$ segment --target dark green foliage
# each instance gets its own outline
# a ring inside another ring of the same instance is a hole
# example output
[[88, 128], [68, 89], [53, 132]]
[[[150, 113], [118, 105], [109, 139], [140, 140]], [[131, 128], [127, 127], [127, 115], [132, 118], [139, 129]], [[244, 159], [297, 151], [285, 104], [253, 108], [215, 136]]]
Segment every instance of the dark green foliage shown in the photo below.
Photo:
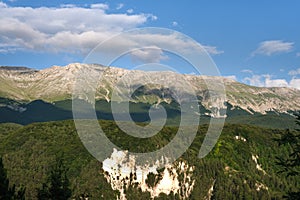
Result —
[[25, 188], [21, 187], [17, 192], [15, 184], [11, 187], [9, 185], [9, 180], [7, 177], [6, 169], [4, 167], [2, 157], [0, 157], [0, 200], [25, 200]]
[[132, 184], [134, 185], [130, 185], [129, 187], [125, 192], [127, 199], [137, 200], [141, 200], [150, 199], [150, 193], [148, 192], [142, 192], [141, 189], [136, 186], [138, 185]]
[[[286, 131], [283, 135], [281, 135], [280, 139], [277, 139], [280, 145], [286, 146], [289, 148], [289, 152], [288, 156], [284, 157], [277, 157], [278, 161], [278, 165], [281, 167], [279, 172], [285, 174], [289, 177], [290, 176], [300, 179], [300, 130], [298, 127], [295, 131], [287, 130]], [[285, 197], [285, 198], [290, 199], [300, 199], [300, 190], [298, 187], [296, 191], [289, 191]], [[295, 113], [297, 119], [296, 124], [300, 126], [300, 113]]]
[[156, 182], [157, 177], [156, 179], [157, 176], [151, 172], [151, 173], [148, 174], [147, 178], [146, 183], [148, 186], [149, 187], [153, 188], [156, 184], [157, 180]]
[[51, 169], [49, 177], [47, 182], [42, 184], [42, 188], [38, 189], [38, 193], [37, 196], [39, 200], [43, 200], [47, 199], [52, 200], [66, 200], [70, 198], [71, 196], [71, 191], [69, 187], [70, 183], [69, 184], [69, 180], [67, 177], [67, 170], [63, 162], [62, 157], [57, 157], [56, 159], [56, 163], [53, 167], [53, 169]]
[[2, 158], [0, 158], [0, 199], [7, 200], [11, 199], [12, 193], [11, 189], [9, 187], [9, 181], [7, 177], [6, 171], [3, 165]]
[[300, 132], [290, 131], [291, 130], [286, 130], [286, 132], [284, 133], [279, 141], [279, 144], [282, 145], [288, 145], [290, 148], [290, 154], [286, 157], [282, 158], [278, 158], [279, 162], [278, 163], [282, 168], [281, 173], [286, 173], [288, 177], [289, 176], [296, 176], [300, 174]]
[[[214, 148], [206, 158], [200, 160], [197, 156], [208, 127], [204, 125], [199, 127], [198, 134], [190, 147], [179, 160], [186, 160], [190, 166], [195, 166], [192, 178], [196, 183], [189, 199], [204, 199], [208, 197], [208, 190], [213, 186], [212, 199], [281, 199], [283, 195], [300, 188], [300, 181], [295, 177], [287, 177], [283, 174], [278, 174], [277, 171], [281, 169], [276, 163], [276, 157], [286, 157], [290, 154], [291, 146], [280, 144], [272, 138], [282, 136], [286, 131], [261, 128], [247, 125], [239, 125], [227, 124], [224, 128], [222, 134]], [[8, 128], [6, 124], [0, 125], [1, 134], [0, 151], [8, 170], [6, 175], [13, 184], [26, 186], [26, 198], [35, 200], [37, 196], [36, 187], [43, 191], [49, 191], [49, 174], [55, 167], [57, 162], [55, 156], [61, 153], [66, 171], [65, 175], [69, 180], [72, 198], [79, 199], [83, 196], [89, 196], [89, 199], [116, 199], [119, 194], [118, 190], [114, 192], [104, 176], [101, 164], [88, 153], [82, 144], [76, 132], [73, 121], [60, 121], [56, 122], [39, 123]], [[110, 140], [122, 148], [137, 152], [147, 152], [166, 145], [173, 138], [177, 131], [177, 127], [164, 127], [160, 133], [150, 138], [137, 139], [125, 134], [111, 121], [100, 121], [101, 126]], [[132, 185], [126, 191], [127, 199], [149, 199], [149, 193], [143, 192], [136, 185]], [[162, 178], [156, 175], [148, 175], [147, 185], [153, 186]], [[258, 162], [266, 172], [266, 174], [256, 168], [256, 165], [252, 159], [252, 155], [259, 155]], [[155, 199], [179, 199], [178, 194], [161, 195]], [[247, 140], [246, 142], [236, 140], [234, 136], [241, 136]], [[257, 190], [258, 184], [268, 187]], [[7, 130], [9, 134], [3, 132]], [[44, 195], [41, 191], [40, 195]]]
[[14, 198], [16, 200], [25, 200], [25, 194], [26, 188], [22, 187], [15, 193]]

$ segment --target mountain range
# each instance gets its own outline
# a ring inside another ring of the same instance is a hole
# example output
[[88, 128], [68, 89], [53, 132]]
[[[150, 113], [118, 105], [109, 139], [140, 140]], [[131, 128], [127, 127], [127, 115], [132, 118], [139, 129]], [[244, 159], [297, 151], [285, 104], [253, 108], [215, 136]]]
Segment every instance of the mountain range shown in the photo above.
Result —
[[[136, 70], [130, 70], [114, 67], [108, 67], [96, 64], [86, 64], [74, 63], [63, 67], [59, 66], [55, 66], [41, 70], [32, 69], [25, 67], [10, 67], [4, 66], [0, 67], [0, 109], [3, 114], [0, 118], [0, 122], [13, 122], [23, 124], [27, 124], [38, 121], [49, 121], [67, 119], [72, 119], [72, 96], [78, 75], [82, 77], [92, 77], [101, 78], [95, 85], [91, 86], [95, 91], [95, 96], [97, 116], [101, 119], [113, 119], [111, 112], [111, 105], [113, 90], [122, 79], [125, 76], [134, 77], [133, 81], [143, 79], [148, 76], [155, 81], [153, 77], [157, 77], [164, 82], [176, 80], [184, 80], [188, 82], [191, 91], [195, 92], [200, 108], [200, 114], [202, 117], [202, 123], [207, 123], [210, 117], [224, 117], [221, 113], [214, 110], [210, 101], [226, 109], [227, 121], [233, 123], [245, 123], [257, 125], [267, 126], [277, 120], [277, 128], [290, 128], [294, 121], [292, 114], [294, 112], [300, 110], [300, 90], [291, 88], [275, 87], [270, 88], [250, 86], [225, 77], [203, 76], [176, 73], [169, 71], [160, 71], [148, 72]], [[167, 109], [168, 117], [176, 120], [180, 114], [180, 108], [173, 96], [172, 89], [158, 84], [149, 84], [138, 88], [132, 94], [130, 101], [132, 119], [138, 121], [144, 122], [149, 120], [148, 110], [153, 104], [162, 105]], [[226, 94], [226, 98], [214, 98], [214, 93], [219, 91], [211, 91], [207, 85], [209, 83], [223, 83]], [[89, 101], [89, 97], [80, 95], [74, 97]]]
[[[114, 67], [107, 67], [100, 65], [93, 65], [74, 63], [63, 67], [57, 66], [41, 70], [36, 70], [24, 67], [0, 67], [0, 95], [3, 97], [18, 100], [29, 101], [39, 99], [50, 102], [71, 98], [73, 86], [76, 78], [76, 73], [89, 73], [88, 68], [96, 66], [103, 75], [102, 81], [97, 87], [97, 92], [96, 99], [101, 99], [110, 100], [112, 89], [117, 82], [124, 74], [128, 73], [128, 70]], [[154, 72], [154, 77], [158, 74], [165, 73], [167, 77], [174, 76], [178, 77], [183, 76], [188, 81], [199, 96], [205, 101], [207, 92], [207, 87], [204, 80], [210, 79], [215, 80], [222, 79], [225, 85], [227, 100], [232, 106], [237, 106], [250, 112], [253, 111], [263, 113], [267, 111], [274, 110], [279, 111], [296, 110], [300, 109], [299, 100], [300, 102], [300, 91], [292, 88], [274, 87], [269, 88], [263, 87], [256, 87], [243, 84], [228, 78], [218, 77], [200, 76], [181, 74], [175, 74], [174, 72]], [[133, 76], [141, 77], [146, 72], [135, 70]], [[156, 102], [160, 98], [156, 95]]]

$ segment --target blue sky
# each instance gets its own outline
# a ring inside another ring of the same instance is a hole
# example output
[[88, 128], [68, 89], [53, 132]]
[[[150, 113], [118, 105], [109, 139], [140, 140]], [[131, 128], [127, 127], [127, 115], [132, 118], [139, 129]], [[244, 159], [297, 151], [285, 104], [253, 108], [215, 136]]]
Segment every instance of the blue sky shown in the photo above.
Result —
[[[300, 88], [300, 2], [296, 0], [286, 1], [203, 1], [199, 0], [189, 1], [182, 1], [166, 0], [157, 2], [152, 0], [97, 1], [81, 0], [72, 1], [44, 0], [37, 1], [17, 0], [0, 1], [0, 65], [20, 65], [40, 69], [56, 65], [65, 65], [72, 62], [82, 62], [90, 50], [110, 36], [133, 28], [158, 27], [173, 29], [187, 35], [203, 45], [218, 67], [222, 75], [234, 78], [238, 81], [257, 86], [283, 86]], [[156, 61], [167, 62], [166, 55], [154, 48], [154, 51], [136, 53], [135, 58], [146, 62]], [[182, 73], [193, 73], [183, 65], [177, 70]], [[136, 64], [128, 62], [119, 63], [120, 67], [127, 67]]]

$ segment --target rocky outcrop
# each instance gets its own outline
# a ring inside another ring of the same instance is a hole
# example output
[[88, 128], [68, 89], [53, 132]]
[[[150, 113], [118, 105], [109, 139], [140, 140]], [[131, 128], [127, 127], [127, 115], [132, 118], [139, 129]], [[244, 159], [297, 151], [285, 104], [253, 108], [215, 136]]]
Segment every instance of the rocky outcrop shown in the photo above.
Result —
[[[117, 151], [115, 148], [111, 156], [111, 157], [103, 161], [103, 171], [108, 183], [110, 183], [113, 190], [118, 190], [120, 193], [119, 200], [126, 200], [126, 190], [130, 187], [137, 185], [143, 192], [149, 192], [152, 199], [159, 196], [162, 193], [168, 195], [172, 192], [174, 195], [178, 195], [180, 199], [188, 199], [193, 189], [195, 182], [193, 175], [194, 167], [190, 166], [184, 161], [180, 161], [175, 164], [171, 164], [165, 163], [166, 159], [158, 160], [155, 165], [149, 166], [142, 166], [136, 165], [134, 156], [128, 156], [126, 151]], [[162, 172], [158, 172], [158, 167], [161, 161], [166, 166]]]

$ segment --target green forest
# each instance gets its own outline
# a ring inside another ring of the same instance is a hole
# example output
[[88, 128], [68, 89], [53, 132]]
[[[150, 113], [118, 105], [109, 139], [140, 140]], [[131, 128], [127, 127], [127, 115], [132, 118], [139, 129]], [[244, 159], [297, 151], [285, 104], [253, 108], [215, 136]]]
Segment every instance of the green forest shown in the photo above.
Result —
[[[0, 123], [0, 155], [1, 159], [0, 170], [0, 199], [81, 199], [85, 197], [89, 199], [117, 199], [118, 191], [114, 191], [103, 175], [102, 164], [90, 155], [84, 147], [79, 138], [72, 120], [45, 122], [34, 123], [24, 126], [11, 123]], [[295, 199], [300, 186], [299, 167], [299, 130], [288, 130], [264, 128], [248, 125], [226, 124], [218, 141], [213, 150], [203, 159], [198, 159], [198, 153], [207, 130], [208, 125], [200, 125], [195, 139], [190, 147], [178, 160], [185, 160], [191, 166], [195, 166], [195, 170], [192, 178], [195, 180], [195, 185], [189, 199], [207, 199], [209, 188], [213, 185], [214, 189], [211, 195], [211, 199], [281, 199], [286, 198]], [[173, 126], [166, 126], [156, 135], [147, 139], [137, 139], [123, 133], [113, 121], [105, 120], [100, 120], [99, 123], [109, 139], [124, 150], [147, 152], [152, 150], [158, 146], [164, 146], [170, 142], [178, 129]], [[132, 185], [126, 191], [128, 199], [149, 199], [151, 195], [147, 192], [142, 192], [136, 185]], [[172, 193], [168, 195], [162, 194], [154, 199], [179, 199]], [[252, 157], [256, 156], [262, 170], [258, 170]], [[237, 140], [236, 136], [246, 139], [246, 141]], [[61, 194], [59, 198], [53, 194]]]

